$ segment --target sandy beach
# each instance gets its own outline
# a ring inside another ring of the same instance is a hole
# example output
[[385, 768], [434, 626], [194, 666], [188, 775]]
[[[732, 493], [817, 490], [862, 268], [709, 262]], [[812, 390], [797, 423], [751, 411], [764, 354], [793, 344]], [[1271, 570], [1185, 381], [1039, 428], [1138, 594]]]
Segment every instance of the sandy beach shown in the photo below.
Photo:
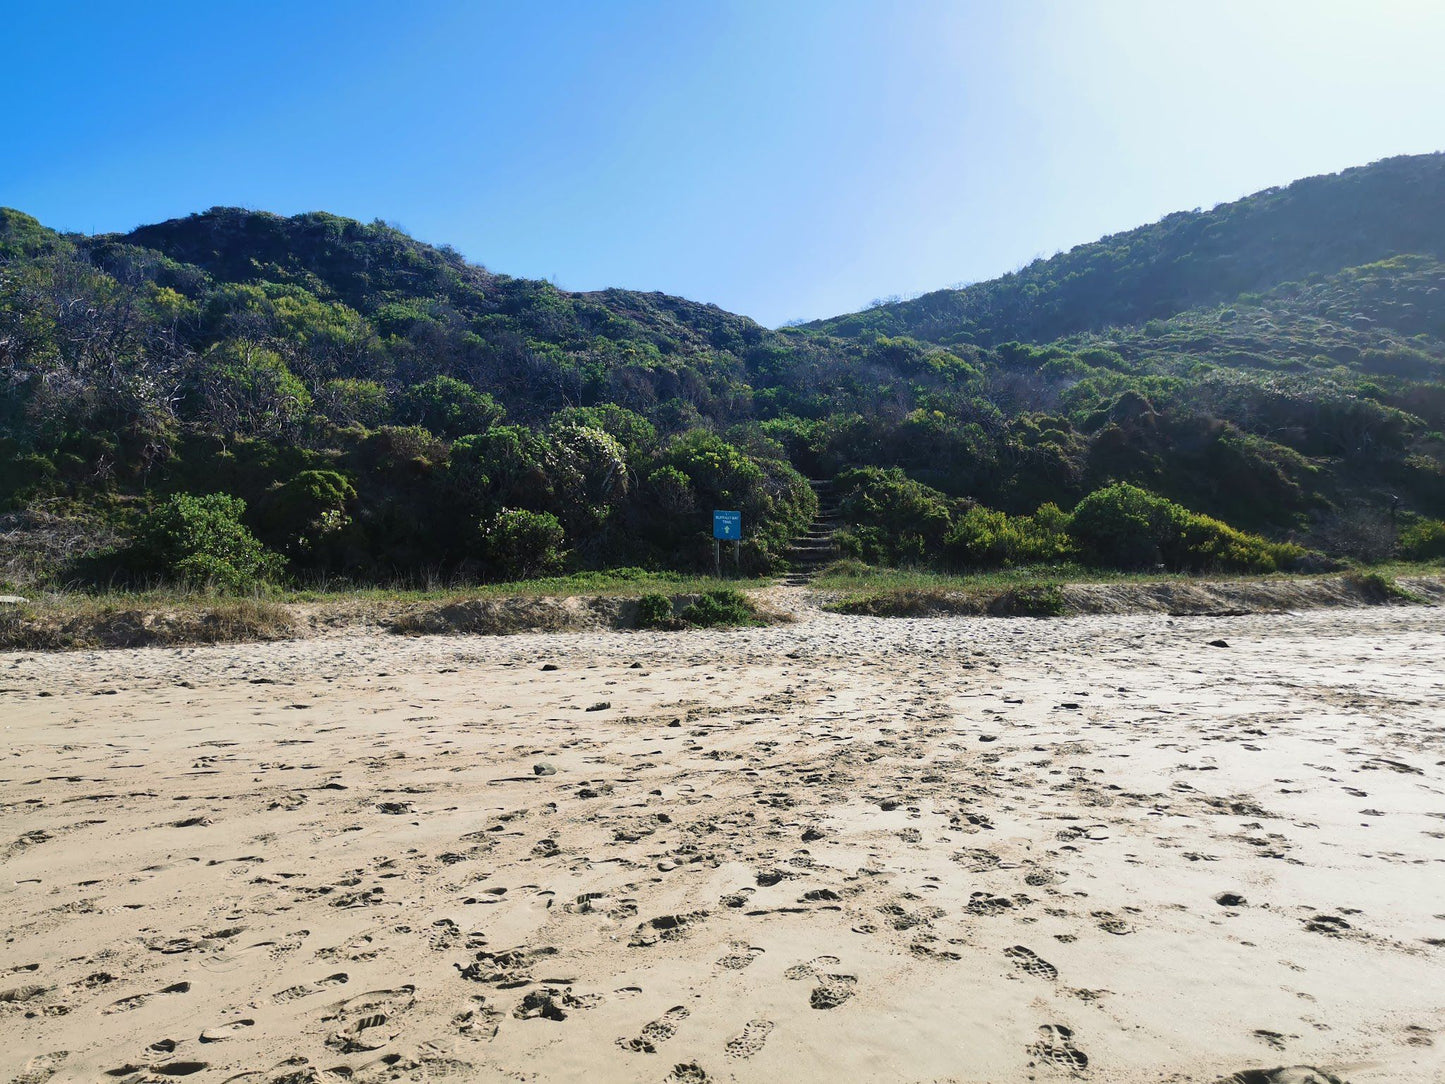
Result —
[[0, 922], [0, 1080], [301, 1082], [457, 1079], [536, 1081], [1203, 1081], [1445, 1081], [1445, 619], [1433, 607], [1378, 608], [1260, 616], [877, 619], [806, 612], [797, 624], [734, 631], [406, 637], [361, 631], [271, 644], [0, 655]]

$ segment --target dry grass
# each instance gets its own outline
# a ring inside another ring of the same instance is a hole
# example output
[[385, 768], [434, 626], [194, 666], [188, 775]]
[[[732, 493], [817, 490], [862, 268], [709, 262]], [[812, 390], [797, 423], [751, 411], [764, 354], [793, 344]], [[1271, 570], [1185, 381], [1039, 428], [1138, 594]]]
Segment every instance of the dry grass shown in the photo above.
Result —
[[[398, 590], [298, 591], [253, 597], [229, 597], [171, 591], [45, 594], [21, 606], [0, 606], [0, 650], [55, 650], [265, 641], [318, 634], [329, 630], [372, 627], [403, 634], [503, 634], [532, 631], [580, 631], [637, 627], [638, 597], [661, 593], [684, 605], [711, 590], [760, 584], [629, 572], [620, 576], [597, 574], [461, 590]], [[968, 578], [924, 572], [846, 568], [823, 575], [815, 583], [835, 612], [854, 615], [918, 617], [958, 614], [1040, 617], [1088, 613], [1160, 612], [1182, 614], [1219, 614], [1394, 603], [1445, 604], [1445, 571], [1440, 566], [1398, 565], [1325, 578], [1288, 575], [1214, 578], [1099, 573], [1080, 569], [1019, 569]], [[758, 619], [765, 624], [789, 619], [753, 600]]]
[[622, 570], [622, 574], [594, 573], [538, 581], [431, 590], [376, 588], [336, 591], [313, 590], [277, 592], [251, 597], [230, 597], [171, 590], [100, 593], [57, 592], [38, 595], [22, 606], [0, 606], [0, 650], [58, 650], [275, 640], [342, 629], [373, 627], [404, 634], [503, 634], [533, 631], [579, 631], [637, 626], [637, 598], [652, 592], [691, 602], [707, 591], [740, 586], [739, 582]]
[[1445, 577], [1437, 567], [1431, 575], [1391, 576], [1376, 572], [1320, 577], [1285, 576], [1224, 579], [1123, 577], [1104, 582], [1049, 582], [1013, 583], [1002, 587], [993, 579], [925, 587], [902, 585], [848, 595], [830, 604], [828, 608], [841, 614], [896, 617], [924, 617], [956, 614], [1041, 617], [1085, 614], [1164, 613], [1180, 616], [1216, 616], [1323, 608], [1391, 604], [1445, 604]]
[[91, 600], [81, 596], [62, 606], [26, 605], [5, 608], [0, 614], [0, 650], [60, 650], [92, 648], [158, 646], [284, 639], [295, 634], [298, 626], [288, 608], [273, 601], [251, 598], [188, 599], [181, 605], [138, 605], [133, 599], [128, 606], [114, 596]]

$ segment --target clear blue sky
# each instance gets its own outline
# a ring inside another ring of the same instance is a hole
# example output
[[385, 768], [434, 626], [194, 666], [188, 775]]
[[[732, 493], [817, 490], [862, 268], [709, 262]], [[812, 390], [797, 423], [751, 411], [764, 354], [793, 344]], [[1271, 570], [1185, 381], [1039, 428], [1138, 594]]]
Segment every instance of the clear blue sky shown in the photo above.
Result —
[[40, 0], [6, 5], [0, 88], [0, 199], [66, 231], [116, 231], [225, 203], [291, 214], [317, 208], [366, 220], [384, 218], [500, 272], [552, 279], [569, 290], [621, 286], [682, 294], [774, 323], [859, 309], [873, 298], [991, 277], [1045, 254], [1182, 209], [1211, 205], [1271, 185], [1396, 154], [1445, 150], [1445, 5], [1436, 0], [1209, 0], [1106, 0], [643, 2], [313, 2], [82, 4]]

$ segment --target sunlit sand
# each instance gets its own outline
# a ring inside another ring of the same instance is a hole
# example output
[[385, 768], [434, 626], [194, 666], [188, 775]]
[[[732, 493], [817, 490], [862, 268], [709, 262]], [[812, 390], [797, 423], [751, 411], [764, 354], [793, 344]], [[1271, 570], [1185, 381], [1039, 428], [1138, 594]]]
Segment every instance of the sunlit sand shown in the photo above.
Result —
[[1430, 608], [1379, 609], [1247, 617], [891, 620], [811, 615], [798, 624], [746, 631], [406, 638], [358, 633], [268, 645], [0, 657], [0, 704], [8, 755], [1, 773], [0, 916], [7, 931], [0, 989], [0, 1079], [135, 1080], [180, 1076], [257, 1081], [424, 1079], [631, 1080], [1214, 1081], [1242, 1070], [1311, 1065], [1354, 1082], [1430, 1081], [1445, 1073], [1445, 796], [1442, 785], [1445, 624]]

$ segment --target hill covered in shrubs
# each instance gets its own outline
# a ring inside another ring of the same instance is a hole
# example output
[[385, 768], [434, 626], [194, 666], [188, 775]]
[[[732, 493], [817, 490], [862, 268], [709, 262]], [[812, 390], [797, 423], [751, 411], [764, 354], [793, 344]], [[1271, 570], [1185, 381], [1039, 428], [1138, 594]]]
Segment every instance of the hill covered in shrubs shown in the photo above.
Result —
[[182, 580], [242, 588], [259, 580], [378, 582], [443, 578], [495, 580], [622, 565], [689, 571], [709, 564], [711, 509], [743, 510], [745, 571], [781, 571], [786, 547], [817, 509], [807, 477], [837, 479], [847, 552], [869, 561], [977, 568], [1068, 559], [1112, 566], [1260, 570], [1441, 553], [1445, 494], [1445, 157], [1423, 155], [1305, 181], [1103, 240], [994, 281], [799, 328], [769, 330], [744, 317], [675, 297], [618, 290], [579, 294], [493, 272], [382, 224], [221, 208], [118, 235], [60, 235], [18, 211], [0, 210], [0, 580], [8, 584]]
[[961, 288], [940, 290], [807, 326], [847, 337], [863, 334], [906, 335], [926, 341], [991, 345], [1011, 340], [1040, 342], [1111, 325], [1135, 324], [1230, 300], [1241, 294], [1410, 253], [1445, 258], [1445, 223], [1440, 214], [1441, 191], [1445, 186], [1445, 155], [1396, 157], [1331, 175], [1305, 178], [1206, 210], [1175, 212], [1156, 223], [1113, 235], [1031, 263], [1015, 273]]

